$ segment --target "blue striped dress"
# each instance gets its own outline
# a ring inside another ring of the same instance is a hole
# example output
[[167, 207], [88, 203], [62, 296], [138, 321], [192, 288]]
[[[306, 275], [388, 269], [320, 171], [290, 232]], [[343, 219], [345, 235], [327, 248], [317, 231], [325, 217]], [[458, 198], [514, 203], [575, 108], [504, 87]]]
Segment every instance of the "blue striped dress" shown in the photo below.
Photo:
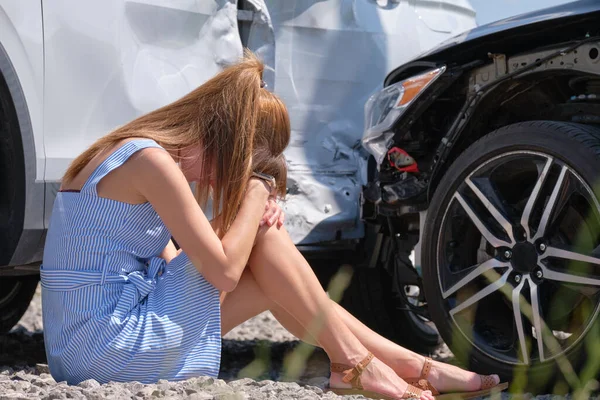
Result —
[[168, 243], [171, 235], [151, 205], [147, 203], [135, 205], [99, 197], [96, 190], [97, 183], [110, 172], [121, 165], [134, 153], [144, 148], [161, 147], [152, 140], [138, 139], [126, 143], [110, 155], [92, 174], [79, 192], [59, 192], [55, 201], [46, 240], [41, 274], [44, 333], [46, 352], [51, 373], [55, 380], [76, 384], [89, 378], [102, 383], [110, 381], [136, 381], [152, 384], [160, 379], [179, 380], [202, 375], [216, 377], [219, 371], [221, 346], [219, 291], [203, 278], [183, 253], [168, 263], [158, 256]]

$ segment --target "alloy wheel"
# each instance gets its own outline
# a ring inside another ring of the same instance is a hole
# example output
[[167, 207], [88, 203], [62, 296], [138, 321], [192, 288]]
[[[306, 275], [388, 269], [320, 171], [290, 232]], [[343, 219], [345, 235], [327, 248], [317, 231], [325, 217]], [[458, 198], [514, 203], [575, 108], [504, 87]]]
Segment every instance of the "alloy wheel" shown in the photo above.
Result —
[[527, 364], [551, 360], [565, 353], [582, 339], [595, 320], [600, 306], [600, 205], [591, 187], [566, 163], [542, 152], [516, 151], [500, 155], [481, 165], [467, 177], [455, 192], [444, 213], [437, 250], [437, 265], [439, 285], [448, 313], [453, 320], [459, 334], [490, 357], [509, 364]]

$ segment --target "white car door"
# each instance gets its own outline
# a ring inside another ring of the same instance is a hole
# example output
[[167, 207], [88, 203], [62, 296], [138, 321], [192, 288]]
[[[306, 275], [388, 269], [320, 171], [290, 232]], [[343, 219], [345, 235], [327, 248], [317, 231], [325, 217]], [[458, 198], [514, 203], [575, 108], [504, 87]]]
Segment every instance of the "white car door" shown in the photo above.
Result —
[[91, 1], [69, 0], [44, 1], [45, 76], [44, 127], [46, 159], [46, 181], [59, 181], [72, 159], [99, 137], [135, 117], [164, 105], [184, 95], [218, 72], [222, 66], [241, 58], [242, 46], [238, 31], [236, 1], [198, 0], [103, 0]]

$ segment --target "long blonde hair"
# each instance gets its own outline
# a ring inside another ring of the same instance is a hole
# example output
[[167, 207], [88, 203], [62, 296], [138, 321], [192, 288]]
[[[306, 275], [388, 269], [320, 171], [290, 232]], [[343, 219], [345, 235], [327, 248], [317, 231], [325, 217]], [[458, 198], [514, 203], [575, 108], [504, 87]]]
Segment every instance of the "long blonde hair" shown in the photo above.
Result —
[[287, 163], [282, 153], [288, 145], [290, 140], [290, 121], [286, 107], [279, 97], [267, 91], [262, 91], [260, 98], [260, 110], [257, 123], [257, 129], [255, 134], [253, 150], [253, 170], [271, 175], [275, 177], [277, 184], [277, 193], [280, 198], [285, 197], [286, 193]]
[[[246, 51], [241, 61], [227, 68], [179, 100], [141, 116], [99, 139], [73, 161], [63, 177], [63, 182], [71, 182], [95, 156], [125, 139], [137, 137], [152, 139], [169, 151], [175, 151], [201, 144], [204, 149], [201, 163], [204, 174], [216, 167], [212, 195], [213, 204], [223, 207], [213, 207], [214, 217], [219, 216], [221, 232], [226, 232], [235, 218], [244, 195], [253, 168], [264, 168], [262, 172], [276, 174], [280, 196], [285, 195], [285, 161], [282, 169], [272, 170], [270, 159], [283, 160], [282, 152], [289, 141], [290, 129], [287, 111], [280, 99], [262, 87], [263, 64], [252, 52]], [[196, 197], [201, 207], [206, 206], [211, 191], [208, 184], [196, 184]], [[260, 150], [257, 159], [258, 163], [253, 162], [255, 143]], [[264, 140], [268, 134], [279, 145], [274, 148], [270, 140]], [[255, 138], [257, 130], [261, 132], [257, 144]]]

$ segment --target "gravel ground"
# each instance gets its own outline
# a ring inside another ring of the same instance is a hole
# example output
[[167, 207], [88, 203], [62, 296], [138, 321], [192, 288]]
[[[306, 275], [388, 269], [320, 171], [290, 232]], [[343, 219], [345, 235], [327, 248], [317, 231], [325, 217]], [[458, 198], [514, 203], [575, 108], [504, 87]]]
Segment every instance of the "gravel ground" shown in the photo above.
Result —
[[[328, 359], [320, 349], [304, 347], [312, 351], [305, 368], [297, 377], [296, 382], [290, 382], [284, 373], [284, 362], [286, 355], [299, 346], [298, 340], [290, 334], [268, 313], [264, 313], [246, 322], [225, 336], [223, 344], [222, 364], [219, 379], [200, 377], [178, 382], [161, 381], [156, 384], [147, 385], [136, 382], [128, 383], [110, 383], [102, 385], [93, 380], [83, 382], [77, 386], [70, 386], [63, 382], [55, 382], [48, 371], [43, 343], [40, 294], [39, 289], [27, 312], [17, 326], [8, 335], [0, 335], [0, 400], [17, 399], [149, 399], [159, 398], [200, 400], [285, 399], [305, 400], [344, 398], [322, 391], [328, 376]], [[451, 361], [452, 355], [446, 346], [442, 345], [433, 356], [437, 360]], [[538, 400], [561, 399], [553, 396], [538, 396]], [[506, 400], [511, 397], [503, 393], [502, 400]], [[352, 396], [345, 399], [363, 398], [359, 396]]]

